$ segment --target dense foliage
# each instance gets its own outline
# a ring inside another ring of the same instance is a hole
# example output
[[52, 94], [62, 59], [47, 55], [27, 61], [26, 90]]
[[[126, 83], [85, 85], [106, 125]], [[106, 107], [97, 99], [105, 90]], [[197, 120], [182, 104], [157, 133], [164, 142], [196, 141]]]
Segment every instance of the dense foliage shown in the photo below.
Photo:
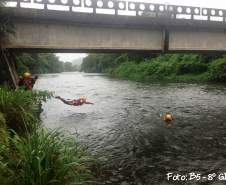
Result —
[[33, 133], [26, 138], [19, 136], [15, 134], [14, 136], [9, 138], [10, 142], [10, 145], [2, 145], [0, 148], [0, 155], [1, 159], [0, 168], [0, 180], [2, 184], [7, 185], [45, 185], [49, 184], [56, 185], [86, 184], [86, 182], [91, 176], [91, 172], [89, 168], [91, 160], [87, 155], [85, 151], [77, 144], [74, 138], [63, 135], [62, 132], [56, 131], [47, 131], [43, 129], [38, 129]]
[[89, 54], [84, 60], [82, 64], [82, 70], [86, 72], [107, 72], [112, 74], [113, 76], [131, 79], [131, 80], [144, 81], [162, 80], [177, 81], [209, 81], [226, 82], [226, 56], [210, 54], [206, 55], [202, 54], [157, 54], [152, 55], [144, 54]]
[[[17, 71], [19, 75], [21, 75], [25, 72], [29, 72], [33, 74], [56, 73], [65, 72], [77, 71], [78, 67], [69, 62], [61, 62], [57, 56], [53, 54], [49, 53], [42, 54], [34, 53], [21, 53], [23, 54], [18, 54], [16, 57], [16, 61]], [[8, 67], [5, 62], [6, 61], [1, 60], [1, 55], [0, 58], [0, 67], [1, 65], [0, 72], [0, 84], [8, 83], [6, 82], [10, 80], [9, 71]]]
[[1, 40], [5, 35], [9, 33], [13, 33], [13, 29], [14, 27], [11, 21], [10, 22], [10, 17], [8, 13], [8, 10], [3, 8], [4, 6], [4, 0], [1, 0], [0, 3], [0, 42]]
[[[0, 3], [0, 48], [1, 50], [1, 46], [3, 38], [8, 34], [10, 34], [14, 33], [13, 31], [14, 27], [11, 21], [10, 22], [10, 17], [8, 13], [8, 10], [4, 8], [4, 0], [1, 0]], [[0, 84], [6, 83], [11, 80], [7, 74], [8, 72], [8, 68], [6, 67], [2, 58], [1, 51], [0, 52]]]
[[114, 54], [91, 54], [89, 55], [83, 59], [82, 67], [81, 71], [82, 70], [86, 72], [96, 72], [100, 73], [105, 72], [109, 69], [111, 69], [115, 67], [115, 62], [112, 61], [120, 55]]
[[71, 62], [67, 62], [65, 63], [61, 62], [57, 56], [53, 54], [49, 53], [42, 54], [34, 53], [30, 54], [26, 53], [22, 53], [24, 54], [18, 55], [16, 60], [18, 68], [18, 71], [20, 74], [26, 71], [31, 71], [29, 72], [37, 74], [50, 73], [56, 73], [70, 71], [75, 71], [75, 69]]
[[81, 65], [81, 70], [85, 72], [96, 72], [100, 73], [105, 72], [111, 72], [111, 71], [122, 63], [130, 61], [137, 63], [141, 62], [143, 60], [148, 57], [153, 56], [153, 57], [157, 55], [143, 54], [122, 54], [116, 53], [118, 54], [90, 54], [86, 57], [83, 60], [82, 67]]
[[32, 125], [28, 123], [31, 123], [36, 122], [40, 112], [40, 105], [41, 101], [45, 101], [48, 99], [47, 98], [51, 97], [51, 94], [46, 92], [32, 91], [34, 92], [20, 90], [14, 91], [1, 88], [0, 91], [0, 112], [4, 115], [5, 121], [6, 124], [8, 128], [12, 129], [18, 133], [19, 133], [30, 130]]
[[96, 164], [94, 160], [90, 158], [82, 147], [78, 145], [74, 137], [65, 136], [62, 131], [56, 130], [50, 131], [45, 129], [41, 126], [39, 117], [40, 109], [40, 101], [44, 101], [52, 95], [46, 92], [24, 91], [21, 90], [13, 91], [5, 89], [0, 89], [0, 183], [4, 185], [48, 185], [46, 184], [58, 185], [87, 184], [87, 181], [91, 179], [92, 174], [91, 170]]

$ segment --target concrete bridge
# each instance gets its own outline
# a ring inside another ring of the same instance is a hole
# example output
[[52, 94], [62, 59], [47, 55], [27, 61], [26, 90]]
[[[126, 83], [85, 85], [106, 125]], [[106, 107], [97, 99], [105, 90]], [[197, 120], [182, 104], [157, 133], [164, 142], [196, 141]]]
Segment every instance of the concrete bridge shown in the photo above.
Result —
[[[3, 42], [3, 48], [15, 50], [30, 50], [45, 52], [123, 52], [127, 51], [156, 52], [209, 52], [226, 52], [226, 10], [195, 7], [135, 2], [131, 0], [120, 1], [106, 0], [6, 0], [11, 3], [7, 8], [15, 25], [15, 35], [9, 35]], [[57, 8], [63, 9], [60, 12]]]

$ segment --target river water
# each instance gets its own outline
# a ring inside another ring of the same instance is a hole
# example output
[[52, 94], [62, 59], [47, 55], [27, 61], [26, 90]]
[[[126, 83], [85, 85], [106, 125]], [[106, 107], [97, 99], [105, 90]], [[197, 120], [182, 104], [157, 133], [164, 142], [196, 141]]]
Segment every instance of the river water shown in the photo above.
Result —
[[[97, 157], [103, 162], [105, 169], [109, 170], [106, 176], [96, 184], [129, 185], [165, 185], [184, 184], [225, 185], [226, 181], [220, 181], [213, 175], [213, 180], [208, 180], [204, 177], [215, 173], [226, 173], [226, 86], [222, 84], [200, 84], [178, 83], [143, 83], [133, 82], [125, 80], [113, 79], [107, 76], [98, 74], [89, 74], [76, 72], [59, 74], [41, 75], [36, 84], [36, 89], [53, 91], [55, 95], [59, 95], [65, 98], [77, 98], [84, 95], [95, 104], [76, 107], [66, 105], [56, 99], [52, 99], [43, 105], [43, 111], [42, 116], [45, 126], [52, 128], [62, 128], [73, 133], [77, 133], [80, 142], [88, 146], [90, 152]], [[192, 172], [199, 174], [203, 177], [199, 180], [190, 180], [189, 178], [185, 181], [168, 179], [166, 174], [170, 172], [183, 175]], [[171, 125], [167, 126], [160, 118], [160, 116], [168, 111], [174, 115], [175, 119]]]

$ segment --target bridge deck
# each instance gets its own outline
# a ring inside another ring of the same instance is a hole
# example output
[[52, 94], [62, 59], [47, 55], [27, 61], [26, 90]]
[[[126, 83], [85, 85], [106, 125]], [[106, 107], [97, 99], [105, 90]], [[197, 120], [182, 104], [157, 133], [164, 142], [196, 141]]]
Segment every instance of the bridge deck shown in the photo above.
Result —
[[15, 25], [16, 31], [14, 36], [9, 36], [4, 42], [3, 47], [10, 49], [23, 50], [38, 51], [86, 52], [122, 52], [126, 51], [157, 52], [161, 51], [170, 52], [176, 52], [180, 51], [184, 52], [205, 51], [218, 51], [222, 52], [226, 51], [226, 36], [225, 32], [226, 26], [224, 22], [198, 20], [193, 20], [173, 19], [165, 17], [126, 16], [118, 15], [110, 15], [92, 14], [73, 12], [68, 12], [52, 10], [47, 10], [16, 8], [9, 8], [10, 14]]

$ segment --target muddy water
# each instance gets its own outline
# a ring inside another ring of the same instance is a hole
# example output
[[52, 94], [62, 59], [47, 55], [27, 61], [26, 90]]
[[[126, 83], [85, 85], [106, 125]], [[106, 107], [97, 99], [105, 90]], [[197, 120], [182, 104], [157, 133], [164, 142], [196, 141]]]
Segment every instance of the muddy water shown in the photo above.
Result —
[[[222, 84], [196, 84], [174, 83], [154, 83], [150, 84], [140, 83], [123, 80], [113, 79], [103, 75], [96, 74], [74, 73], [64, 73], [62, 74], [54, 74], [41, 76], [36, 85], [37, 89], [54, 91], [56, 95], [59, 95], [65, 98], [76, 98], [84, 95], [95, 104], [76, 107], [66, 105], [56, 99], [52, 99], [43, 105], [44, 110], [42, 117], [45, 125], [50, 128], [56, 128], [60, 127], [73, 133], [77, 133], [80, 142], [88, 146], [91, 153], [96, 156], [105, 164], [105, 168], [110, 172], [97, 184], [146, 185], [193, 184], [207, 184], [220, 185], [226, 184], [226, 181], [219, 181], [216, 177], [208, 181], [205, 176], [216, 173], [226, 172], [226, 86]], [[170, 172], [177, 174], [186, 174], [193, 172], [204, 177], [199, 180], [190, 180], [188, 175], [186, 181], [168, 180], [166, 174]], [[175, 121], [168, 127], [161, 121], [160, 116], [166, 112], [170, 112], [175, 116]]]

